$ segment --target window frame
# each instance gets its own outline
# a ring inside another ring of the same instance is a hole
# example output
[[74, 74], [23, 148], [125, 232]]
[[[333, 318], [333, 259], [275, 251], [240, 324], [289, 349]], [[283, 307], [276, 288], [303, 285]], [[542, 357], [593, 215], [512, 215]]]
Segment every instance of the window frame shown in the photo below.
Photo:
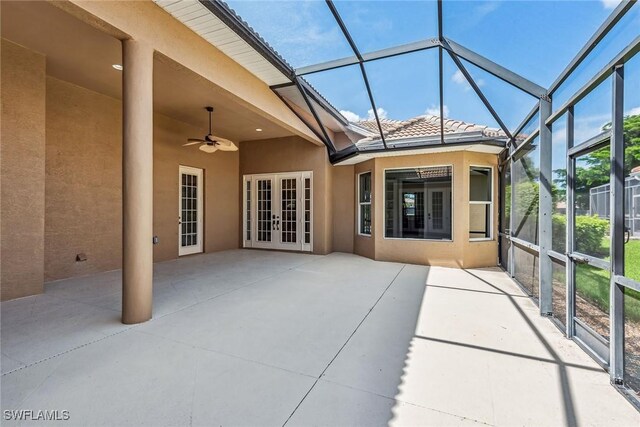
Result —
[[[454, 178], [455, 172], [454, 163], [444, 164], [438, 164], [415, 166], [407, 166], [387, 168], [383, 168], [383, 190], [386, 184], [386, 175], [387, 171], [428, 168], [447, 167], [451, 167], [451, 235], [451, 239], [435, 239], [415, 238], [393, 237], [387, 237], [384, 229], [381, 237], [385, 240], [415, 241], [418, 242], [435, 242], [450, 243], [454, 242], [454, 227], [455, 223], [454, 219], [455, 215]], [[383, 224], [386, 224], [386, 191], [382, 191], [383, 220]]]
[[[356, 218], [356, 234], [359, 236], [371, 238], [373, 233], [366, 234], [361, 232], [361, 220], [362, 222], [361, 207], [364, 205], [370, 205], [370, 213], [373, 220], [372, 205], [373, 197], [373, 175], [371, 170], [361, 172], [356, 175], [356, 197], [357, 213]], [[361, 202], [360, 197], [360, 182], [361, 176], [365, 175], [370, 174], [371, 193], [369, 202]], [[370, 228], [373, 229], [373, 221]]]
[[[469, 192], [468, 202], [469, 208], [472, 204], [479, 205], [490, 205], [489, 237], [477, 237], [475, 238], [469, 237], [469, 242], [480, 242], [493, 241], [495, 236], [494, 233], [494, 203], [495, 197], [494, 193], [495, 189], [495, 169], [494, 165], [469, 164], [469, 187], [468, 185]], [[490, 201], [471, 201], [471, 181], [470, 176], [472, 168], [487, 169], [491, 171], [490, 185], [491, 185], [490, 195], [491, 195]], [[469, 230], [469, 234], [471, 233], [470, 226], [470, 216], [468, 222]]]

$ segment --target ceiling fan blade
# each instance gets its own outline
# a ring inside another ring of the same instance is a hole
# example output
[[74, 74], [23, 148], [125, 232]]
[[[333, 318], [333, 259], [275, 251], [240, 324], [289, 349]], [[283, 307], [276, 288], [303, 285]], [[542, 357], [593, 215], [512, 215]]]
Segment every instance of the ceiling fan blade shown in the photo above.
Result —
[[205, 144], [204, 144], [199, 147], [200, 150], [205, 152], [208, 153], [212, 153], [218, 150], [218, 148], [214, 146]]
[[207, 142], [201, 139], [189, 138], [187, 143], [182, 145], [184, 146], [188, 146], [198, 144], [204, 143]]
[[224, 151], [237, 151], [238, 149], [236, 145], [231, 141], [227, 139], [224, 138], [214, 137], [216, 141], [217, 147], [219, 150]]

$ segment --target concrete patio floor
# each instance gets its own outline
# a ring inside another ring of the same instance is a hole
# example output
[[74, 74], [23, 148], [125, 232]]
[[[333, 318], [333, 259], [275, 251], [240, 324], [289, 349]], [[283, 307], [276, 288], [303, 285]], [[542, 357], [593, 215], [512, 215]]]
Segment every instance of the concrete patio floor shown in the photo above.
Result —
[[608, 375], [546, 319], [540, 317], [535, 306], [506, 275], [497, 269], [461, 270], [378, 262], [345, 253], [320, 256], [262, 251], [239, 250], [188, 257], [155, 265], [153, 321], [130, 327], [119, 322], [120, 271], [48, 283], [45, 294], [1, 303], [2, 409], [69, 410], [70, 420], [58, 425], [332, 425], [464, 425], [468, 424], [552, 426], [567, 425], [640, 426], [640, 414], [609, 384]]

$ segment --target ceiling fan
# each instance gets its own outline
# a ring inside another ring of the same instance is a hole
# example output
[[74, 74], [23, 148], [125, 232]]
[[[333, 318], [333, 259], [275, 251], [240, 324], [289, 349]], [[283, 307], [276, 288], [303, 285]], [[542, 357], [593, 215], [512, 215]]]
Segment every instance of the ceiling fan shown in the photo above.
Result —
[[212, 134], [211, 124], [213, 108], [214, 107], [209, 106], [205, 107], [209, 114], [209, 131], [207, 135], [203, 138], [205, 139], [189, 138], [187, 143], [182, 146], [188, 146], [198, 144], [202, 144], [199, 149], [207, 153], [212, 153], [218, 150], [225, 151], [237, 151], [238, 149], [236, 145], [231, 141], [223, 138], [217, 137]]

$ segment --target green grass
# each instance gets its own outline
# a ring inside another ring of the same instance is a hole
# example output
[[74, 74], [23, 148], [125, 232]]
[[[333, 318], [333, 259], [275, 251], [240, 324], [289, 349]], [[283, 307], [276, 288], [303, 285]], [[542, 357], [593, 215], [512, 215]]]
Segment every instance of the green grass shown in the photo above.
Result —
[[[588, 300], [594, 305], [607, 312], [609, 311], [609, 272], [598, 268], [586, 265], [578, 265], [576, 269], [576, 290], [580, 296]], [[630, 278], [640, 282], [640, 240], [630, 240], [625, 246], [625, 275]], [[629, 289], [625, 289], [625, 317], [633, 321], [640, 322], [640, 292]], [[602, 253], [608, 253], [609, 240], [606, 237], [603, 241]]]

